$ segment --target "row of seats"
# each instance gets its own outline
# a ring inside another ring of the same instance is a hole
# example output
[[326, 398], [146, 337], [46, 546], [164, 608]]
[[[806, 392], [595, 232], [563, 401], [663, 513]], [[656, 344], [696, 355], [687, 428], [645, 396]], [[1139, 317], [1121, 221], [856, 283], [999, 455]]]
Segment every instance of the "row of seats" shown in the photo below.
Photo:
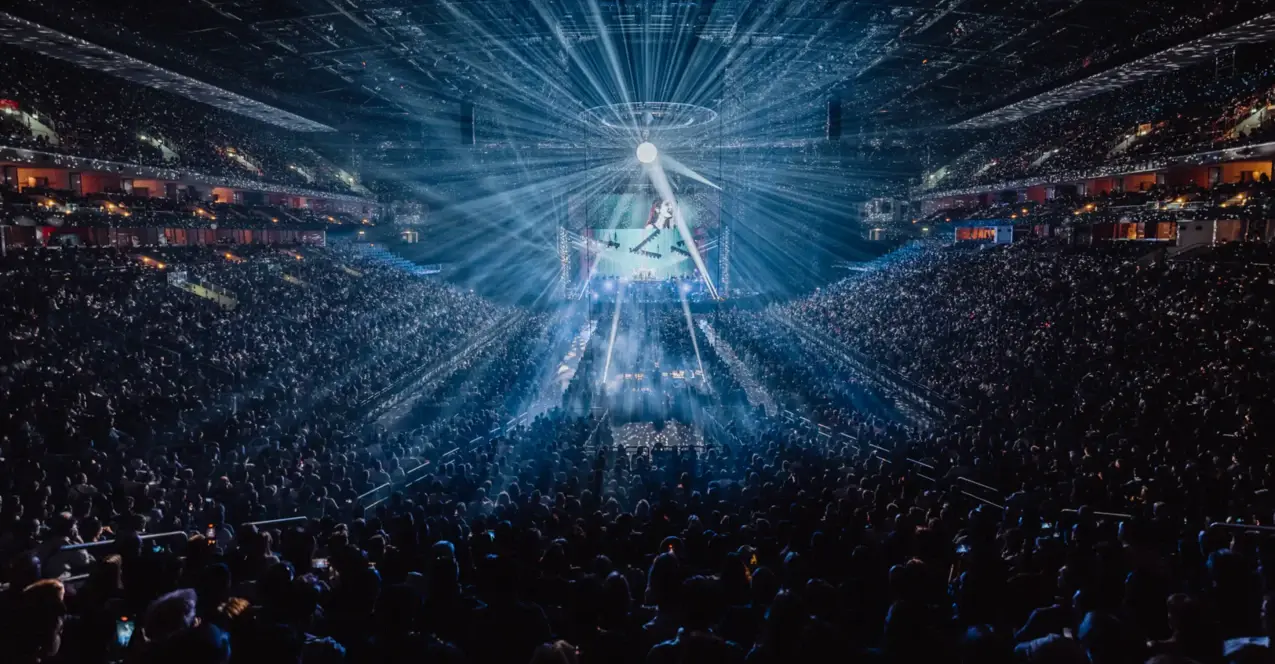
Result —
[[1275, 139], [1275, 127], [1269, 107], [1275, 99], [1275, 68], [1270, 65], [1271, 46], [1259, 46], [1248, 50], [1235, 68], [1220, 72], [1211, 61], [1059, 108], [1033, 115], [1017, 123], [964, 133], [956, 139], [956, 157], [922, 180], [926, 188], [945, 189], [992, 184], [1042, 176], [1069, 174], [1113, 166], [1131, 169], [1156, 163], [1160, 158], [1260, 144]]
[[373, 220], [345, 212], [295, 208], [281, 205], [188, 201], [131, 195], [120, 192], [79, 195], [67, 191], [39, 188], [26, 188], [20, 191], [0, 187], [0, 216], [9, 225], [42, 225], [66, 227], [151, 227], [208, 228], [289, 228], [321, 229], [339, 225], [369, 225]]
[[[19, 652], [86, 661], [248, 660], [562, 662], [813, 661], [843, 657], [886, 662], [1134, 662], [1267, 660], [1272, 629], [1262, 606], [1274, 597], [1269, 452], [1274, 290], [1269, 268], [1231, 254], [1145, 267], [1122, 252], [1041, 241], [989, 248], [911, 245], [813, 296], [762, 308], [724, 307], [701, 320], [716, 336], [691, 332], [678, 305], [606, 311], [560, 408], [486, 435], [514, 410], [563, 318], [495, 306], [467, 293], [328, 250], [256, 249], [236, 258], [185, 248], [149, 258], [183, 266], [189, 279], [235, 293], [231, 312], [171, 287], [155, 265], [109, 252], [30, 252], [6, 258], [7, 389], [5, 464], [0, 465], [0, 550], [11, 591], [0, 594], [4, 640]], [[591, 413], [602, 374], [691, 363], [703, 362], [711, 387], [654, 387], [721, 416], [710, 445], [612, 447], [639, 426], [613, 424]], [[388, 431], [348, 413], [367, 395], [410, 366], [454, 355], [463, 330], [501, 330], [497, 345], [465, 358], [415, 430]], [[750, 407], [738, 377], [746, 370], [778, 402], [780, 413]], [[115, 631], [121, 615], [138, 621], [141, 639], [121, 649]], [[46, 577], [83, 568], [91, 574], [77, 593]], [[361, 497], [385, 484], [394, 490], [371, 507]], [[739, 361], [730, 366], [715, 351], [725, 343]], [[913, 411], [916, 400], [939, 402], [932, 411]], [[74, 544], [105, 541], [90, 553]]]
[[349, 157], [331, 152], [317, 141], [302, 134], [267, 125], [172, 94], [97, 73], [17, 47], [2, 46], [0, 52], [9, 73], [0, 84], [0, 98], [16, 104], [16, 109], [0, 113], [0, 144], [122, 162], [183, 169], [204, 174], [275, 183], [340, 193], [361, 193], [352, 168], [342, 163]]

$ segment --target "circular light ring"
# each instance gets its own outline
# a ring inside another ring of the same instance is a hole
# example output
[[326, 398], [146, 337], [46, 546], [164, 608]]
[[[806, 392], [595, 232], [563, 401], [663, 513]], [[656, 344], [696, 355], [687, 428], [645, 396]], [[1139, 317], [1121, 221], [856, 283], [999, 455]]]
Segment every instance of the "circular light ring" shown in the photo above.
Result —
[[644, 142], [637, 147], [636, 153], [638, 161], [644, 164], [649, 164], [654, 162], [658, 156], [658, 150], [655, 145], [649, 142]]
[[582, 122], [609, 129], [624, 130], [672, 131], [689, 129], [710, 124], [718, 119], [717, 111], [699, 105], [670, 102], [629, 102], [600, 106], [588, 109], [580, 113], [579, 117]]

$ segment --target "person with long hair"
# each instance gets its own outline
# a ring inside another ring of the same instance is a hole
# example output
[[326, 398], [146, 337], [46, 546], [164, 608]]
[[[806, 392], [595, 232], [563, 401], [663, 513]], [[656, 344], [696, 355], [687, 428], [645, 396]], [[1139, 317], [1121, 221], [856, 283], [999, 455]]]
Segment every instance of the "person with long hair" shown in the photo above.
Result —
[[672, 200], [656, 199], [652, 204], [648, 214], [648, 218], [645, 227], [649, 229], [665, 230], [673, 228], [675, 221], [675, 204]]

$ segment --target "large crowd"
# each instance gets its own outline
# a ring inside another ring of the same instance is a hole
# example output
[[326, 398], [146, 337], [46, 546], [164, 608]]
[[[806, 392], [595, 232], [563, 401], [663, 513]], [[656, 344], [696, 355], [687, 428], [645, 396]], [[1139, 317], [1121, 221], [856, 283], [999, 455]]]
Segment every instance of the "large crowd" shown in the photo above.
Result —
[[[586, 313], [513, 309], [335, 248], [168, 249], [129, 254], [110, 250], [23, 250], [3, 258], [3, 438], [0, 442], [0, 636], [14, 662], [545, 662], [770, 662], [842, 658], [886, 662], [1182, 662], [1271, 661], [1265, 608], [1272, 546], [1259, 527], [1271, 522], [1268, 440], [1274, 276], [1235, 247], [1191, 261], [1148, 263], [1129, 253], [1036, 242], [989, 248], [909, 246], [809, 298], [761, 309], [725, 308], [690, 321], [679, 305], [623, 304], [608, 364], [612, 304]], [[683, 370], [690, 376], [657, 387], [694, 404], [690, 417], [710, 444], [680, 449], [614, 448], [610, 422], [599, 417], [628, 387], [615, 375]], [[570, 347], [571, 333], [590, 315], [598, 327], [560, 401], [525, 413]], [[377, 403], [405, 393], [392, 418]], [[179, 275], [217, 298], [182, 289]]]
[[206, 201], [188, 195], [179, 200], [117, 192], [80, 195], [69, 191], [29, 186], [20, 191], [0, 185], [0, 223], [17, 226], [49, 226], [63, 228], [153, 227], [217, 229], [267, 229], [318, 230], [341, 224], [354, 225], [370, 224], [377, 216], [370, 213], [366, 218], [345, 212], [293, 207], [280, 204]]
[[349, 156], [325, 156], [322, 146], [300, 134], [244, 118], [159, 89], [122, 81], [14, 46], [4, 46], [0, 55], [10, 73], [0, 84], [0, 98], [10, 107], [0, 114], [0, 146], [62, 153], [83, 157], [191, 171], [205, 175], [266, 182], [341, 193], [362, 193], [349, 165], [341, 163]]
[[[1244, 22], [1269, 10], [1267, 0], [1209, 1], [1185, 4], [1169, 0], [1158, 0], [1137, 6], [1136, 11], [1116, 12], [1100, 5], [1084, 5], [1069, 11], [1067, 21], [1060, 25], [1043, 23], [1015, 37], [1040, 40], [1032, 47], [1040, 49], [1031, 58], [1015, 59], [1005, 64], [1015, 68], [1015, 75], [1008, 77], [989, 68], [970, 68], [959, 73], [968, 81], [966, 90], [979, 91], [979, 85], [991, 86], [992, 95], [964, 93], [943, 100], [956, 117], [965, 117], [1081, 80], [1105, 70], [1121, 67], [1166, 49]], [[962, 17], [955, 20], [945, 36], [953, 45], [968, 41], [983, 25]], [[1017, 2], [1011, 11], [1027, 15], [1038, 9], [1032, 2]], [[1003, 23], [991, 22], [992, 26], [1003, 27]], [[1083, 23], [1087, 29], [1073, 29]]]
[[1266, 143], [1275, 138], [1275, 124], [1270, 116], [1275, 70], [1269, 63], [1269, 46], [1257, 46], [1234, 57], [1230, 68], [1210, 61], [1022, 119], [1014, 124], [983, 129], [957, 138], [957, 156], [929, 175], [925, 187], [943, 190], [1050, 176], [1074, 176], [1104, 169], [1122, 172], [1163, 168], [1168, 158]]
[[[1245, 523], [1270, 523], [1269, 508], [1258, 488], [1267, 461], [1255, 443], [1270, 435], [1271, 420], [1259, 405], [1271, 397], [1267, 385], [1272, 369], [1270, 316], [1275, 285], [1268, 267], [1244, 259], [1270, 254], [1221, 250], [1219, 259], [1147, 263], [1124, 247], [1108, 251], [1032, 243], [998, 248], [919, 250], [784, 309], [782, 314], [853, 346], [935, 393], [961, 414], [957, 425], [914, 453], [941, 460], [940, 466], [977, 472], [987, 482], [1034, 502], [1081, 503], [1121, 513], [1162, 512], [1194, 528], [1233, 517]], [[1031, 453], [1031, 464], [1010, 451]]]
[[[611, 304], [600, 304], [601, 315], [597, 323], [597, 343], [591, 344], [582, 357], [562, 395], [562, 406], [567, 413], [582, 414], [595, 410], [608, 412], [613, 422], [677, 420], [685, 423], [704, 418], [705, 407], [711, 417], [728, 420], [752, 421], [753, 410], [760, 404], [750, 402], [735, 373], [712, 347], [701, 325], [676, 302], [651, 302], [649, 290], [636, 289], [627, 283]], [[616, 315], [615, 299], [622, 301]]]
[[[309, 412], [319, 412], [337, 428], [347, 426], [367, 400], [418, 364], [440, 360], [465, 339], [469, 330], [493, 325], [505, 314], [474, 295], [431, 282], [408, 280], [392, 268], [359, 261], [351, 254], [318, 248], [233, 247], [234, 253], [214, 248], [28, 250], [9, 253], [4, 260], [3, 326], [8, 336], [4, 366], [4, 432], [10, 460], [29, 452], [62, 455], [73, 465], [162, 448], [192, 450], [237, 442], [239, 457], [271, 433], [306, 424]], [[138, 469], [102, 467], [97, 470], [131, 478], [146, 474]], [[214, 295], [202, 297], [181, 286], [182, 282]], [[168, 522], [181, 512], [177, 502], [163, 518]]]
[[1016, 195], [982, 204], [939, 209], [914, 221], [922, 228], [954, 222], [994, 220], [1006, 225], [1034, 225], [1047, 224], [1057, 228], [1072, 226], [1081, 227], [1104, 223], [1155, 222], [1175, 223], [1186, 220], [1244, 220], [1259, 236], [1265, 220], [1275, 211], [1275, 189], [1266, 173], [1259, 173], [1256, 179], [1243, 182], [1219, 183], [1207, 188], [1194, 183], [1178, 185], [1153, 184], [1139, 190], [1109, 190], [1083, 195], [1059, 186], [1052, 198], [1042, 201], [1019, 201]]
[[[907, 245], [807, 297], [762, 307], [728, 302], [693, 315], [676, 281], [552, 308], [511, 307], [350, 247], [235, 245], [215, 247], [8, 248], [0, 261], [0, 654], [16, 664], [284, 663], [713, 664], [828, 661], [1071, 664], [1275, 662], [1275, 481], [1267, 442], [1275, 435], [1275, 255], [1269, 245], [1236, 243], [1169, 260], [1136, 243], [1081, 247], [1034, 239], [1003, 246]], [[152, 89], [100, 80], [71, 65], [4, 46], [10, 74], [0, 84], [0, 146], [35, 149], [346, 192], [355, 187], [338, 167], [296, 137]], [[1137, 164], [1274, 138], [1275, 68], [1243, 59], [1233, 71], [1204, 65], [980, 134], [936, 188]], [[85, 226], [320, 227], [339, 219], [274, 206], [2, 191], [4, 224]], [[1184, 186], [1000, 204], [941, 215], [1040, 221], [1269, 217], [1270, 180], [1210, 187]], [[1207, 1], [1112, 46], [1086, 34], [1066, 76], [1264, 10], [1266, 0]], [[953, 11], [947, 35], [959, 42], [976, 7]], [[526, 275], [525, 268], [473, 262], [469, 269]], [[1169, 1], [1149, 3], [1143, 14], [1176, 15]], [[810, 240], [818, 236], [795, 222], [784, 232]], [[776, 191], [807, 191], [780, 178]]]

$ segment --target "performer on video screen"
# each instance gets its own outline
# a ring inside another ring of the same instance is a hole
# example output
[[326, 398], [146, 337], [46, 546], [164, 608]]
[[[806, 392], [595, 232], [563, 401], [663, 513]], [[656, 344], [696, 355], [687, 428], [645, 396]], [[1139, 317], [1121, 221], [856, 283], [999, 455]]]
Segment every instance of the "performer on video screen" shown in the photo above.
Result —
[[674, 216], [674, 201], [657, 199], [652, 205], [648, 217], [646, 228], [651, 229], [667, 230], [673, 228], [675, 223]]

